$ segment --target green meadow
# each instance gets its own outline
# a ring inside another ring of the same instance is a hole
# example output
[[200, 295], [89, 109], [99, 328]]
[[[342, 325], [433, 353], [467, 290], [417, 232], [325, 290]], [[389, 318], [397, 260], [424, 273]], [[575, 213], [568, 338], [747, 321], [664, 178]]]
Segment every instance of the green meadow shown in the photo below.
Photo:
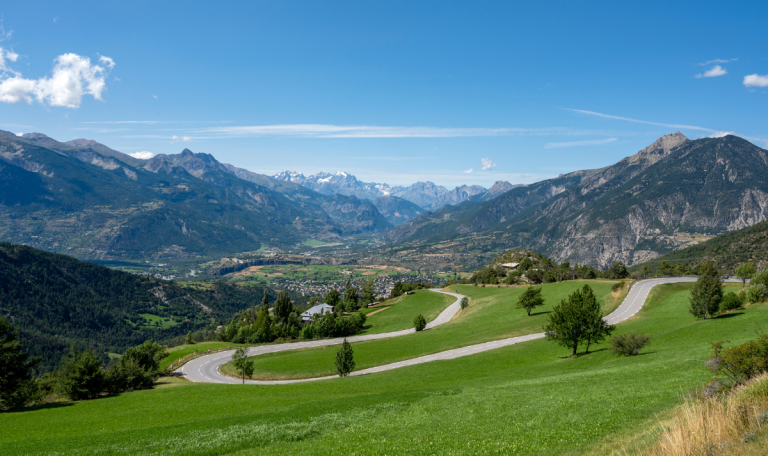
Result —
[[[652, 438], [656, 423], [688, 393], [711, 377], [702, 362], [709, 356], [709, 342], [727, 340], [733, 345], [755, 338], [757, 332], [768, 326], [768, 305], [752, 305], [711, 320], [697, 321], [687, 312], [690, 283], [655, 287], [648, 304], [636, 316], [618, 326], [617, 333], [640, 331], [652, 337], [651, 344], [637, 357], [615, 358], [603, 343], [575, 358], [568, 357], [569, 350], [542, 339], [462, 358], [413, 366], [373, 375], [278, 386], [198, 384], [167, 381], [160, 388], [75, 403], [63, 403], [0, 414], [0, 454], [50, 454], [335, 455], [609, 454], [630, 440], [636, 443]], [[387, 341], [382, 347], [410, 338], [410, 344], [427, 351], [443, 343], [446, 350], [460, 336], [459, 346], [537, 330], [549, 306], [528, 318], [510, 302], [520, 289], [457, 287], [457, 291], [470, 296], [474, 302], [451, 322], [433, 330]], [[564, 283], [545, 291], [545, 297], [557, 297], [582, 284]], [[594, 285], [599, 297], [610, 296], [610, 283]], [[354, 344], [356, 358], [366, 363], [365, 344]], [[392, 348], [402, 356], [405, 348]]]

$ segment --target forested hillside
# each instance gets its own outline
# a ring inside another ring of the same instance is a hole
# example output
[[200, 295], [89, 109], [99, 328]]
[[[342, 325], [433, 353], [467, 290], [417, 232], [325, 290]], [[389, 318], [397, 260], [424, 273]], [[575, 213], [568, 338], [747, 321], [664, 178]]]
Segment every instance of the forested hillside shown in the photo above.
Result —
[[681, 250], [675, 251], [648, 262], [651, 270], [657, 270], [664, 260], [671, 266], [679, 262], [692, 269], [710, 259], [714, 260], [721, 272], [732, 274], [737, 266], [748, 261], [755, 264], [758, 269], [762, 269], [768, 265], [768, 220], [746, 228], [721, 235], [698, 244]]
[[148, 339], [163, 341], [209, 325], [213, 322], [230, 318], [234, 313], [260, 302], [265, 290], [259, 287], [242, 287], [221, 283], [184, 287], [149, 276], [137, 275], [22, 246], [0, 243], [0, 315], [5, 315], [20, 332], [20, 338], [25, 349], [34, 356], [43, 356], [41, 371], [47, 371], [56, 367], [71, 345], [81, 348], [88, 347], [102, 354], [119, 353]]

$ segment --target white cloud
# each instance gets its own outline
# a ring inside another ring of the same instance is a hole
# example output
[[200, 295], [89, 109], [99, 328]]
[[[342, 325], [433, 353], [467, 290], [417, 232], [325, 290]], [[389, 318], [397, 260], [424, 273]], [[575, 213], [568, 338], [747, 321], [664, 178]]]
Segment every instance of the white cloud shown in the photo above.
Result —
[[462, 172], [466, 174], [471, 174], [473, 172], [473, 168], [470, 168], [470, 169], [463, 171]]
[[153, 96], [154, 99], [158, 99], [158, 96], [154, 95]]
[[193, 138], [189, 136], [178, 136], [174, 135], [172, 138], [172, 142], [189, 142], [193, 141]]
[[129, 154], [127, 154], [135, 158], [145, 160], [150, 159], [156, 155], [152, 152], [148, 151], [141, 151]]
[[15, 135], [19, 137], [23, 136], [24, 133], [23, 132], [14, 133], [17, 134]]
[[696, 65], [703, 66], [707, 66], [714, 63], [727, 63], [738, 60], [737, 58], [733, 58], [731, 59], [726, 59], [728, 60], [720, 59], [714, 59], [706, 62], [700, 63]]
[[729, 135], [735, 135], [735, 133], [731, 131], [719, 131], [721, 132], [716, 132], [709, 136], [711, 138], [720, 138]]
[[481, 164], [482, 164], [481, 170], [490, 170], [497, 167], [497, 165], [490, 159], [486, 158], [482, 158], [481, 160]]
[[63, 54], [57, 57], [54, 64], [51, 77], [44, 77], [36, 80], [23, 78], [21, 74], [8, 68], [6, 60], [14, 62], [19, 58], [17, 53], [0, 48], [0, 95], [0, 102], [9, 103], [25, 102], [30, 104], [34, 99], [41, 103], [59, 107], [78, 108], [84, 95], [92, 95], [95, 99], [103, 101], [102, 94], [106, 87], [105, 79], [110, 69], [114, 67], [114, 61], [108, 57], [100, 56], [99, 60], [106, 65], [106, 69], [98, 65], [91, 65], [90, 59], [73, 53]]
[[768, 74], [763, 76], [756, 74], [752, 74], [744, 77], [743, 84], [747, 87], [768, 87]]
[[719, 65], [715, 65], [715, 66], [701, 74], [694, 75], [697, 78], [705, 78], [722, 76], [727, 74], [727, 70], [726, 70]]
[[598, 145], [607, 144], [613, 142], [617, 140], [617, 138], [608, 138], [604, 139], [594, 140], [581, 141], [563, 142], [547, 143], [544, 148], [555, 148], [574, 147], [579, 146]]

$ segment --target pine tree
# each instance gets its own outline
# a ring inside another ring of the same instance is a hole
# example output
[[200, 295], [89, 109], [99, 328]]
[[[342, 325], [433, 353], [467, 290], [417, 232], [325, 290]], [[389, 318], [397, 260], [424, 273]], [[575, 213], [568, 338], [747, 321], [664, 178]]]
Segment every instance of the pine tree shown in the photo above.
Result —
[[416, 331], [422, 331], [426, 326], [426, 321], [422, 314], [418, 314], [414, 319], [414, 327]]
[[27, 401], [28, 387], [32, 381], [32, 369], [39, 363], [40, 359], [30, 359], [28, 354], [21, 353], [21, 343], [17, 340], [18, 332], [6, 321], [5, 317], [0, 317], [0, 411], [22, 405]]
[[268, 311], [269, 305], [269, 299], [268, 294], [266, 289], [265, 288], [262, 302], [262, 308], [267, 309]]
[[293, 307], [290, 298], [286, 295], [285, 291], [281, 291], [279, 294], [275, 303], [274, 312], [275, 322], [280, 323], [286, 321], [293, 310]]
[[345, 338], [339, 351], [337, 352], [335, 360], [335, 367], [337, 372], [340, 377], [348, 376], [355, 368], [355, 363], [353, 357], [353, 350], [351, 345]]
[[370, 279], [364, 283], [362, 289], [362, 296], [361, 300], [363, 305], [367, 305], [372, 303], [376, 300], [374, 289], [374, 283], [373, 279]]
[[354, 310], [358, 308], [358, 293], [356, 288], [352, 286], [351, 282], [351, 278], [348, 278], [346, 283], [343, 297], [343, 301], [347, 310]]
[[530, 316], [533, 309], [544, 304], [544, 300], [541, 294], [541, 287], [529, 287], [521, 294], [518, 300], [516, 307], [525, 309], [527, 311], [527, 315]]
[[720, 281], [719, 272], [716, 268], [712, 260], [708, 260], [700, 269], [699, 277], [691, 291], [690, 306], [689, 310], [695, 317], [704, 319], [714, 317], [719, 310], [721, 300], [723, 296], [722, 287]]
[[60, 385], [64, 394], [72, 400], [78, 400], [94, 398], [98, 396], [104, 391], [106, 384], [106, 380], [104, 372], [101, 368], [101, 361], [92, 351], [88, 350], [78, 353], [72, 350], [68, 358], [65, 359], [60, 375]]
[[196, 342], [192, 339], [191, 332], [192, 331], [189, 331], [186, 336], [185, 339], [185, 344], [190, 345], [195, 343]]
[[606, 323], [603, 318], [602, 308], [592, 290], [587, 284], [582, 288], [581, 297], [581, 305], [584, 321], [587, 329], [585, 339], [587, 344], [585, 353], [589, 352], [590, 343], [599, 343], [611, 334], [615, 327]]

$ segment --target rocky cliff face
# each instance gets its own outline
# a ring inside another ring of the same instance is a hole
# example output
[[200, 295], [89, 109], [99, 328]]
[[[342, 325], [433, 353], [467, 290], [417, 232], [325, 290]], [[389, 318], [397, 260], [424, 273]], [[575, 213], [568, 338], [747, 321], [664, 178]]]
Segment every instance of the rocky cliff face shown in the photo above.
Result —
[[745, 227], [768, 218], [768, 156], [766, 151], [736, 136], [689, 140], [678, 132], [663, 137], [647, 148], [611, 166], [598, 170], [580, 172], [509, 191], [495, 199], [471, 208], [420, 217], [387, 233], [390, 239], [399, 241], [448, 239], [475, 233], [505, 233], [518, 239], [516, 247], [531, 248], [560, 261], [566, 260], [604, 267], [617, 260], [632, 264], [648, 260], [674, 249], [685, 247], [693, 242], [692, 233], [711, 235]]

